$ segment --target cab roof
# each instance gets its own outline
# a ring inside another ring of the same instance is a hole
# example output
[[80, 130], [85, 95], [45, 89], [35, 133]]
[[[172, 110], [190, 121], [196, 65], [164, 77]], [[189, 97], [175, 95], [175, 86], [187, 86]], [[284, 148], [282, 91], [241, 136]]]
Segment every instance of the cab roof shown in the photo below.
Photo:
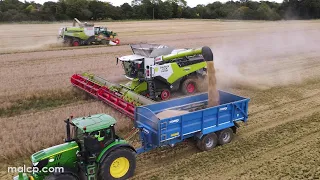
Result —
[[106, 114], [95, 114], [97, 115], [93, 115], [85, 117], [76, 118], [72, 120], [72, 123], [77, 127], [83, 131], [81, 132], [93, 132], [98, 130], [107, 128], [115, 124], [116, 124], [116, 120], [112, 117]]

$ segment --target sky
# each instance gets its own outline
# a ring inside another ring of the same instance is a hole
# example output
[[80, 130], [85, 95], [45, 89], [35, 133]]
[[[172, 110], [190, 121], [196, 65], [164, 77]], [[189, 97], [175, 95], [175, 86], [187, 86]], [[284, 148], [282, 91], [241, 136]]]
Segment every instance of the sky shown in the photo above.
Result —
[[[203, 4], [205, 5], [209, 3], [215, 2], [215, 0], [186, 0], [188, 4], [189, 5], [187, 6], [194, 7], [199, 4]], [[133, 0], [101, 0], [104, 1], [111, 2], [113, 5], [117, 6], [122, 5], [122, 4], [127, 2], [127, 3], [131, 4], [131, 1]], [[55, 1], [55, 2], [58, 0], [26, 0], [29, 1], [35, 1], [36, 3], [40, 3], [42, 4], [47, 1]], [[281, 2], [284, 0], [270, 0], [269, 1]], [[220, 0], [220, 2], [225, 2], [229, 0], [227, 0]], [[24, 0], [20, 0], [20, 1], [24, 2]], [[256, 0], [254, 1], [259, 1], [257, 0]]]

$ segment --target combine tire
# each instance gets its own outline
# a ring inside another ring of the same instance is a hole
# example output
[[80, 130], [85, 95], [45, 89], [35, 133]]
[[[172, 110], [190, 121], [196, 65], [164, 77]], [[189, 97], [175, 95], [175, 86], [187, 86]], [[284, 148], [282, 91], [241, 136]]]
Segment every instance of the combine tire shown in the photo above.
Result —
[[216, 134], [215, 133], [211, 133], [211, 134], [204, 135], [202, 138], [197, 140], [197, 147], [202, 151], [207, 151], [212, 149], [216, 146], [218, 142], [218, 138]]
[[222, 130], [217, 133], [218, 135], [218, 143], [221, 145], [223, 145], [231, 142], [233, 138], [233, 130], [231, 128], [227, 128], [227, 129]]
[[194, 79], [186, 79], [182, 84], [182, 91], [185, 95], [189, 95], [193, 94], [197, 92], [197, 85]]
[[71, 45], [74, 46], [80, 46], [80, 41], [76, 39], [73, 40]]
[[171, 94], [170, 95], [170, 91], [167, 89], [166, 89], [162, 91], [160, 95], [161, 100], [164, 101], [169, 99]]
[[136, 163], [135, 153], [130, 149], [126, 148], [121, 148], [120, 149], [116, 149], [116, 150], [111, 152], [101, 163], [99, 174], [99, 179], [104, 180], [125, 180], [133, 176], [135, 171]]
[[44, 180], [78, 180], [79, 178], [74, 176], [70, 174], [52, 174], [44, 178]]

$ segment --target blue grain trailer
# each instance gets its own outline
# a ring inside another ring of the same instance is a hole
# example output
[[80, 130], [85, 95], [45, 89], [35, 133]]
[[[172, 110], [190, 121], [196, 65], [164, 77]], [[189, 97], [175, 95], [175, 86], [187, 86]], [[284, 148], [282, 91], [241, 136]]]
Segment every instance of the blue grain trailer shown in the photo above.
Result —
[[[188, 138], [193, 138], [196, 142], [198, 148], [204, 151], [212, 149], [218, 144], [222, 145], [228, 143], [232, 140], [234, 134], [239, 126], [237, 122], [239, 121], [246, 122], [248, 118], [248, 104], [250, 100], [249, 98], [242, 97], [223, 91], [219, 91], [220, 97], [220, 105], [210, 108], [206, 108], [208, 101], [208, 94], [206, 93], [196, 95], [157, 103], [149, 105], [137, 107], [135, 111], [135, 126], [140, 129], [140, 139], [142, 142], [142, 148], [137, 149], [137, 153], [142, 153], [159, 147], [168, 145], [172, 146]], [[160, 120], [156, 115], [167, 110], [177, 110], [190, 111], [190, 113], [185, 114]]]
[[[136, 155], [162, 146], [173, 145], [189, 138], [193, 138], [197, 144], [198, 148], [204, 151], [212, 149], [218, 144], [222, 145], [230, 142], [238, 126], [237, 122], [240, 121], [246, 122], [248, 118], [248, 105], [249, 99], [225, 92], [219, 90], [220, 98], [220, 105], [218, 106], [207, 108], [208, 96], [206, 93], [158, 103], [144, 106], [136, 107], [135, 112], [135, 122], [136, 132], [140, 132], [141, 147], [136, 149], [126, 141], [117, 136], [114, 127], [116, 120], [111, 116], [104, 114], [98, 114], [86, 117], [74, 118], [66, 119], [66, 138], [65, 143], [39, 151], [31, 156], [33, 166], [41, 170], [44, 168], [60, 167], [65, 167], [65, 171], [52, 174], [40, 171], [35, 173], [21, 173], [13, 179], [18, 180], [24, 180], [33, 179], [37, 180], [50, 179], [80, 179], [83, 173], [86, 175], [88, 180], [101, 179], [127, 179], [134, 175], [136, 164]], [[168, 110], [185, 111], [185, 114], [163, 119], [157, 118], [157, 114]]]

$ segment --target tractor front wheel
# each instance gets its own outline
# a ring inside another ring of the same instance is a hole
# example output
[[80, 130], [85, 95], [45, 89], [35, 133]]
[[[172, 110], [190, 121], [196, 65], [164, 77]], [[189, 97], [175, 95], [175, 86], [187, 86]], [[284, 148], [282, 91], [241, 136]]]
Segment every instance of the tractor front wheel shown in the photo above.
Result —
[[99, 171], [99, 179], [104, 180], [116, 180], [114, 179], [121, 180], [125, 180], [133, 176], [136, 166], [136, 161], [135, 154], [131, 149], [127, 148], [122, 148], [112, 151], [101, 163], [101, 165]]

